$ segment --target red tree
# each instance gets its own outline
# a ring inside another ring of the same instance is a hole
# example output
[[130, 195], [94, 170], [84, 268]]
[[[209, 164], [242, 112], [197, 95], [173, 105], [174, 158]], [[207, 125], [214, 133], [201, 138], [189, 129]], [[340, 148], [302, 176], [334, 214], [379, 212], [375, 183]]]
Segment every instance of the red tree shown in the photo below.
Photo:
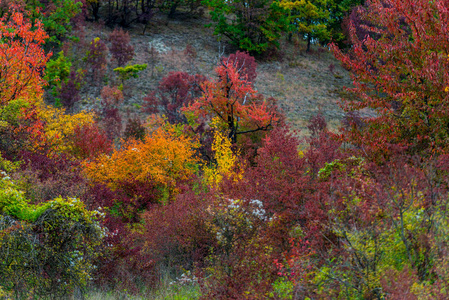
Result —
[[234, 64], [230, 61], [222, 61], [220, 66], [215, 69], [218, 76], [218, 80], [204, 82], [201, 86], [204, 94], [199, 99], [189, 106], [185, 108], [185, 111], [190, 112], [199, 117], [209, 118], [218, 117], [226, 129], [228, 136], [234, 144], [236, 143], [238, 135], [260, 131], [268, 130], [279, 118], [276, 113], [276, 107], [266, 102], [253, 88], [251, 83], [242, 78]]
[[255, 62], [255, 58], [246, 52], [238, 51], [234, 54], [232, 54], [227, 57], [222, 57], [222, 61], [227, 64], [232, 64], [237, 70], [241, 76], [241, 78], [250, 82], [253, 83], [257, 76], [257, 72], [256, 71], [257, 67], [257, 63]]
[[134, 47], [130, 43], [130, 37], [128, 32], [126, 32], [122, 29], [115, 29], [109, 36], [109, 40], [111, 43], [110, 51], [114, 59], [117, 60], [118, 66], [123, 66], [133, 58], [134, 54]]
[[332, 47], [336, 57], [352, 72], [355, 88], [348, 89], [357, 97], [345, 101], [345, 111], [356, 111], [362, 109], [371, 109], [372, 117], [365, 119], [367, 126], [361, 128], [352, 123], [346, 137], [352, 142], [360, 146], [367, 153], [377, 156], [385, 155], [385, 149], [391, 148], [393, 144], [409, 147], [410, 151], [422, 151], [428, 149], [440, 150], [448, 148], [449, 130], [449, 94], [444, 90], [449, 84], [448, 62], [449, 36], [449, 0], [430, 1], [398, 0], [383, 1], [375, 0], [368, 3], [367, 9], [358, 11], [365, 24], [372, 24], [372, 27], [360, 25], [368, 34], [361, 39], [357, 35], [361, 30], [357, 31], [353, 23], [350, 28], [351, 40], [354, 44], [350, 52], [345, 54], [334, 45]]
[[4, 15], [0, 20], [0, 33], [2, 42], [0, 44], [0, 105], [4, 105], [10, 101], [18, 98], [33, 99], [39, 98], [42, 94], [42, 87], [44, 84], [42, 77], [42, 73], [51, 54], [45, 54], [42, 45], [48, 37], [44, 30], [40, 20], [33, 24], [21, 13], [11, 9], [10, 13]]
[[190, 75], [184, 72], [170, 72], [168, 76], [162, 79], [159, 84], [157, 92], [153, 92], [144, 98], [144, 111], [150, 113], [161, 113], [165, 115], [170, 123], [184, 123], [187, 121], [181, 110], [185, 106], [191, 104], [195, 99], [200, 97], [201, 93], [200, 84], [206, 81], [206, 77], [198, 74], [196, 75]]

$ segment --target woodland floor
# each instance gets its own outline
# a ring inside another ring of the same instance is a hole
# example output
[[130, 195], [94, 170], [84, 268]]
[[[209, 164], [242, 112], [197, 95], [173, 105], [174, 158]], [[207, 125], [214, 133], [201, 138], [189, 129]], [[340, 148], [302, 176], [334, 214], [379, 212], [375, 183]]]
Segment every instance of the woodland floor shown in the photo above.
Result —
[[[348, 72], [343, 69], [327, 48], [314, 45], [310, 54], [305, 52], [306, 44], [298, 38], [289, 43], [284, 37], [281, 41], [280, 53], [271, 60], [257, 61], [258, 65], [257, 71], [258, 75], [255, 81], [255, 89], [266, 97], [273, 97], [278, 100], [278, 104], [285, 114], [292, 129], [299, 130], [299, 136], [307, 135], [306, 122], [313, 116], [320, 112], [325, 116], [331, 130], [337, 131], [344, 114], [339, 105], [344, 86], [351, 86], [352, 82]], [[169, 20], [165, 17], [155, 18], [143, 35], [143, 26], [137, 25], [128, 29], [131, 34], [131, 43], [135, 48], [135, 56], [132, 64], [148, 63], [148, 67], [145, 71], [141, 72], [138, 79], [131, 79], [125, 83], [124, 91], [125, 99], [122, 110], [125, 114], [124, 121], [129, 116], [147, 117], [141, 112], [144, 97], [151, 91], [156, 89], [159, 81], [171, 71], [185, 71], [192, 74], [200, 73], [210, 77], [214, 77], [214, 69], [217, 64], [220, 53], [229, 54], [236, 50], [224, 41], [219, 42], [213, 34], [213, 29], [204, 27], [208, 22], [207, 18]], [[94, 109], [98, 103], [101, 87], [87, 85], [82, 92], [84, 99], [78, 108], [87, 109]], [[85, 30], [87, 42], [96, 37], [106, 40], [112, 29], [104, 26], [87, 23]], [[119, 84], [111, 69], [118, 67], [111, 60], [105, 78], [105, 83]], [[197, 53], [197, 57], [193, 60], [188, 60], [183, 52], [187, 44], [191, 44]], [[150, 54], [150, 44], [158, 51], [156, 57]]]

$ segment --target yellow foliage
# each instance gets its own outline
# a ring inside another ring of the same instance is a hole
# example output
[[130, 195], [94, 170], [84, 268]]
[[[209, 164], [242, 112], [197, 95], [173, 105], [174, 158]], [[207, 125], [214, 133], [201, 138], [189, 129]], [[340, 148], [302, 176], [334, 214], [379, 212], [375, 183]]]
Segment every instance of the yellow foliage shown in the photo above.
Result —
[[194, 156], [196, 145], [191, 139], [177, 133], [175, 126], [166, 126], [156, 129], [151, 136], [147, 136], [144, 141], [137, 140], [133, 140], [128, 143], [121, 149], [114, 151], [111, 156], [104, 155], [100, 157], [94, 162], [84, 164], [84, 170], [87, 177], [94, 181], [103, 183], [114, 189], [120, 188], [120, 182], [136, 180], [142, 182], [152, 181], [162, 188], [168, 188], [168, 192], [172, 195], [177, 191], [174, 189], [176, 181], [188, 179], [194, 173], [197, 160]]
[[238, 161], [237, 155], [234, 154], [232, 150], [232, 144], [229, 138], [224, 135], [222, 131], [218, 130], [218, 126], [219, 122], [218, 118], [213, 118], [211, 125], [215, 130], [214, 137], [214, 141], [212, 145], [212, 150], [214, 153], [214, 157], [216, 161], [216, 166], [206, 167], [204, 169], [204, 177], [207, 184], [211, 186], [217, 186], [222, 180], [224, 176], [227, 176], [235, 181], [242, 179], [243, 175], [243, 171], [238, 170], [240, 166], [237, 165]]
[[59, 152], [67, 152], [69, 147], [67, 137], [73, 134], [76, 127], [79, 126], [83, 126], [94, 123], [94, 114], [89, 112], [84, 111], [73, 115], [67, 114], [63, 108], [57, 108], [41, 103], [37, 110], [37, 115], [45, 124], [44, 129], [46, 142], [52, 145], [54, 151]]

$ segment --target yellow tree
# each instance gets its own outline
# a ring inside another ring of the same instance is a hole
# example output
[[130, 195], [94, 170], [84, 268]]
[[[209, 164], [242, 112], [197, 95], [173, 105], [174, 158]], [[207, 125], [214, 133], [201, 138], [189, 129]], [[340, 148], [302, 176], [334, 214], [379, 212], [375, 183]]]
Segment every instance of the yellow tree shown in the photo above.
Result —
[[233, 153], [231, 140], [219, 129], [219, 123], [220, 121], [217, 117], [212, 120], [211, 126], [215, 129], [214, 137], [214, 141], [212, 145], [212, 150], [214, 153], [214, 158], [216, 162], [216, 166], [204, 167], [204, 177], [207, 184], [211, 186], [218, 186], [225, 176], [232, 179], [236, 181], [242, 178], [243, 172], [239, 170], [238, 157], [237, 155]]

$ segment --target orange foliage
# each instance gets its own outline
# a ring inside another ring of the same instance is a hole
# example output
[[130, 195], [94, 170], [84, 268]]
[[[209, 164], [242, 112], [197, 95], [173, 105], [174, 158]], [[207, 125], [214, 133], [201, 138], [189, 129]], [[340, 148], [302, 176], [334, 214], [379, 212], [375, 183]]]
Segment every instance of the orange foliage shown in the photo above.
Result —
[[100, 157], [94, 162], [84, 164], [84, 168], [86, 176], [95, 182], [104, 183], [114, 190], [120, 188], [120, 184], [124, 182], [135, 181], [146, 182], [151, 181], [168, 192], [170, 196], [176, 193], [175, 185], [179, 181], [186, 180], [191, 177], [194, 171], [194, 167], [197, 161], [194, 157], [196, 144], [188, 138], [177, 133], [175, 127], [168, 126], [165, 128], [160, 128], [156, 130], [142, 141], [138, 140], [131, 140], [121, 149], [114, 151], [111, 156], [104, 155]]
[[42, 94], [42, 87], [45, 83], [42, 78], [42, 73], [51, 54], [46, 54], [41, 46], [48, 36], [43, 29], [41, 23], [37, 21], [33, 30], [30, 21], [24, 18], [23, 14], [11, 9], [10, 14], [5, 14], [0, 20], [0, 37], [2, 41], [0, 44], [0, 106], [6, 104], [12, 100], [22, 98], [28, 101], [39, 99]]

